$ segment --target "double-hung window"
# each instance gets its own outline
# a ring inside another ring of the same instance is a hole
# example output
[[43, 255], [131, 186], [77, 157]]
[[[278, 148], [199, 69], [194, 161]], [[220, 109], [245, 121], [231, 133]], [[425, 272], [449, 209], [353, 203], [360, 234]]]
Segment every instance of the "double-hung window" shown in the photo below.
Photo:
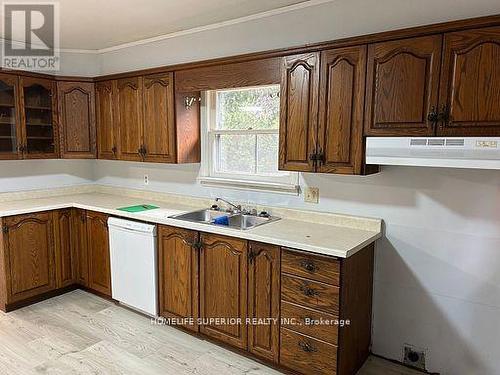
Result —
[[204, 134], [204, 175], [201, 179], [202, 183], [213, 183], [231, 186], [280, 191], [292, 193], [297, 192], [297, 173], [278, 170], [279, 128], [279, 114], [280, 108], [279, 85], [263, 86], [207, 91], [205, 97]]

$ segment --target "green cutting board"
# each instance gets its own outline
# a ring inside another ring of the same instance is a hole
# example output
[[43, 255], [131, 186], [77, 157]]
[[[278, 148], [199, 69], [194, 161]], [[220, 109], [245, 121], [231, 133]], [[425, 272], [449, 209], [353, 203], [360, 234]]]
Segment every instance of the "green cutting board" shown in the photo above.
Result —
[[119, 210], [132, 213], [140, 212], [150, 210], [159, 208], [158, 206], [143, 204], [145, 205], [137, 205], [119, 208], [117, 209]]

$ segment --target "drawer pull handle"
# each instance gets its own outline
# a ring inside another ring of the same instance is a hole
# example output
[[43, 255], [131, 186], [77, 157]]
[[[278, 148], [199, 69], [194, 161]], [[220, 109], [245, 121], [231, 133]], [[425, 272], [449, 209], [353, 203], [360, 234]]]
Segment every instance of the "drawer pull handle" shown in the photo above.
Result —
[[298, 345], [304, 352], [310, 353], [315, 352], [318, 350], [316, 348], [308, 343], [307, 343], [300, 341], [299, 340]]
[[306, 286], [301, 286], [300, 289], [304, 294], [305, 295], [309, 297], [315, 296], [319, 294], [316, 290], [315, 290]]
[[316, 272], [318, 269], [314, 263], [309, 260], [304, 260], [300, 265], [307, 271], [312, 272]]

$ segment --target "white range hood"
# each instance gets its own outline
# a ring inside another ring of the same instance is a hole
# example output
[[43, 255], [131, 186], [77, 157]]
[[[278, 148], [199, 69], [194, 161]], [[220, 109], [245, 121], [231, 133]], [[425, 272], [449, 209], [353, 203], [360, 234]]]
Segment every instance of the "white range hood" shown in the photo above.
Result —
[[500, 137], [429, 137], [368, 137], [366, 141], [366, 163], [380, 165], [394, 165], [440, 167], [457, 168], [492, 169], [500, 170]]

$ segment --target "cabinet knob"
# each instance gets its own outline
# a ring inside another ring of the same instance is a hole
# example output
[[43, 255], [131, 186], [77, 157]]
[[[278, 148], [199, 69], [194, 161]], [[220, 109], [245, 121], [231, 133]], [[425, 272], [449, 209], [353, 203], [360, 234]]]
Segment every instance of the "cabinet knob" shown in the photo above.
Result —
[[309, 343], [301, 341], [299, 341], [298, 344], [299, 348], [305, 352], [311, 353], [312, 352], [316, 352], [317, 350], [314, 346]]
[[9, 229], [7, 225], [3, 225], [2, 228], [2, 232], [4, 233], [8, 233]]
[[325, 155], [322, 149], [323, 148], [319, 148], [319, 149], [316, 155], [316, 159], [318, 163], [320, 166], [324, 164], [325, 164]]
[[115, 146], [113, 146], [111, 150], [113, 154], [116, 154], [117, 152], [117, 147]]
[[198, 241], [193, 243], [192, 244], [191, 246], [197, 250], [201, 250], [203, 246], [202, 242]]
[[310, 272], [315, 272], [319, 269], [318, 268], [314, 263], [314, 262], [309, 260], [305, 260], [301, 262], [301, 266], [306, 270]]
[[305, 286], [301, 286], [300, 289], [303, 293], [305, 296], [310, 297], [315, 296], [319, 294], [315, 289]]
[[441, 127], [445, 125], [450, 125], [450, 115], [449, 110], [447, 105], [442, 105], [441, 109], [438, 115], [438, 120], [436, 121], [439, 121]]
[[435, 123], [439, 120], [439, 115], [437, 111], [436, 106], [432, 106], [431, 110], [428, 115], [427, 118], [428, 121], [434, 124]]

